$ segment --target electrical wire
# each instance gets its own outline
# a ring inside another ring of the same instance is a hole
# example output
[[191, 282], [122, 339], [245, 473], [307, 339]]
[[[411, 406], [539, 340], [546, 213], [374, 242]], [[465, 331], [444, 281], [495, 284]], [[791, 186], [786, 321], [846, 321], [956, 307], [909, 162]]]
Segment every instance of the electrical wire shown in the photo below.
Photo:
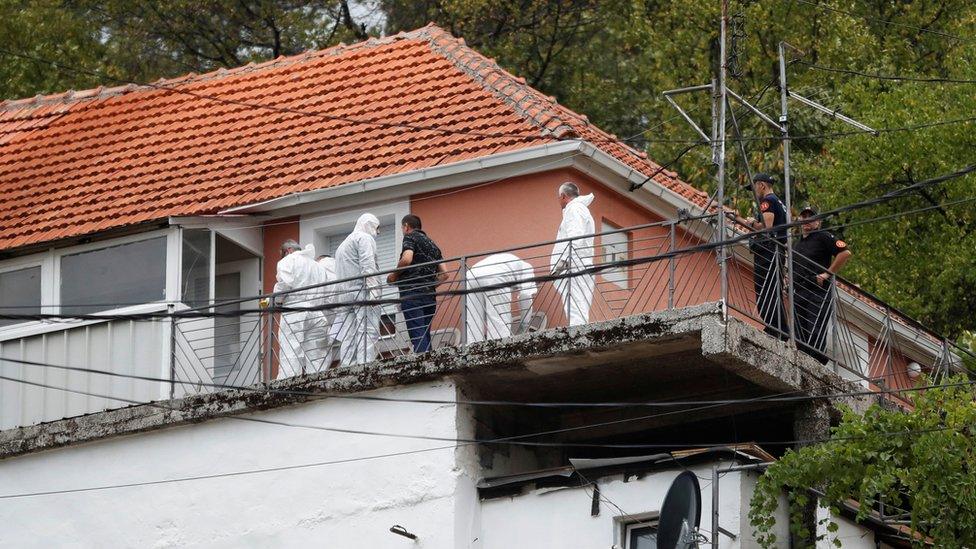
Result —
[[[512, 138], [535, 139], [553, 136], [551, 131], [543, 127], [535, 133], [485, 132], [453, 129], [434, 125], [425, 125], [383, 121], [378, 119], [346, 117], [318, 111], [308, 111], [299, 109], [225, 98], [210, 94], [196, 92], [179, 87], [179, 84], [191, 85], [200, 81], [189, 78], [176, 84], [161, 84], [157, 82], [141, 82], [112, 76], [102, 72], [79, 68], [24, 52], [0, 46], [0, 54], [25, 60], [41, 65], [51, 66], [60, 71], [83, 75], [105, 81], [172, 92], [227, 105], [266, 110], [278, 113], [314, 117], [356, 125], [370, 125], [382, 128], [437, 132], [441, 134], [460, 135], [489, 138]], [[666, 123], [662, 122], [656, 126], [649, 127], [624, 140], [611, 136], [603, 137], [593, 136], [586, 141], [599, 142], [622, 143], [633, 149], [625, 143]], [[26, 117], [11, 122], [28, 121]], [[19, 131], [29, 131], [35, 129], [29, 127]], [[572, 141], [579, 138], [563, 139], [556, 140]], [[68, 113], [57, 113], [59, 117]], [[46, 118], [50, 115], [46, 115], [37, 119]]]
[[922, 27], [900, 23], [885, 19], [866, 15], [861, 15], [808, 0], [782, 0], [787, 3], [796, 2], [814, 7], [818, 9], [834, 12], [860, 19], [863, 19], [893, 26], [914, 30], [923, 33], [931, 34], [964, 42], [972, 42], [974, 39], [951, 34]]
[[[208, 388], [220, 390], [234, 390], [255, 393], [317, 399], [329, 399], [397, 403], [499, 407], [558, 408], [632, 408], [636, 407], [665, 408], [708, 405], [731, 405], [755, 402], [755, 398], [762, 398], [762, 402], [785, 403], [893, 394], [912, 393], [938, 387], [970, 385], [975, 383], [940, 384], [899, 389], [845, 391], [829, 394], [800, 395], [801, 390], [760, 397], [728, 399], [624, 401], [559, 401], [537, 402], [473, 399], [416, 399], [340, 394], [324, 394], [320, 392], [289, 389], [279, 389], [254, 385], [248, 386], [169, 379], [88, 368], [11, 358], [0, 358], [0, 364], [6, 363], [45, 368], [157, 383], [173, 386], [177, 385]], [[146, 404], [142, 400], [125, 400], [132, 404]], [[105, 395], [87, 395], [101, 398], [116, 399]], [[896, 374], [888, 374], [879, 378], [892, 377]], [[60, 387], [45, 387], [61, 391]]]
[[[87, 487], [8, 494], [0, 494], [0, 500], [53, 495], [57, 495], [156, 485], [258, 474], [319, 467], [380, 459], [447, 449], [455, 449], [459, 446], [465, 446], [474, 443], [462, 443], [456, 445], [444, 446], [326, 461], [228, 472], [166, 479]], [[754, 442], [758, 445], [804, 445], [865, 439], [867, 435], [842, 437], [830, 436], [821, 438]], [[914, 436], [919, 434], [957, 430], [959, 428], [947, 427], [910, 430], [880, 433], [881, 436]], [[727, 448], [732, 446], [728, 443], [700, 443], [698, 444], [678, 444], [669, 446], [673, 448], [683, 447], [692, 448]]]
[[924, 77], [897, 75], [887, 75], [871, 73], [858, 70], [824, 66], [801, 60], [795, 60], [795, 62], [816, 70], [835, 73], [869, 78], [888, 81], [894, 81], [924, 83], [965, 84], [976, 84], [976, 79], [965, 79], [934, 77]]
[[[882, 195], [836, 208], [805, 219], [786, 224], [745, 233], [726, 239], [659, 253], [652, 256], [619, 260], [596, 265], [565, 274], [536, 276], [525, 280], [537, 283], [552, 282], [585, 274], [596, 274], [607, 270], [635, 266], [736, 244], [759, 235], [768, 235], [802, 225], [812, 220], [819, 220], [876, 205], [906, 196], [919, 190], [971, 174], [976, 171], [976, 163], [947, 174], [924, 180], [890, 191]], [[217, 311], [193, 310], [185, 311], [107, 315], [21, 314], [0, 313], [0, 319], [19, 320], [127, 320], [182, 319], [222, 317], [233, 317], [280, 312], [321, 311], [360, 305], [384, 305], [402, 303], [401, 298], [385, 298], [303, 307], [276, 307], [269, 309], [242, 309], [235, 311]], [[443, 290], [436, 291], [435, 296], [454, 296], [513, 287], [512, 282], [480, 287]], [[307, 291], [335, 284], [335, 281], [296, 289], [296, 291]], [[266, 295], [224, 302], [224, 304], [250, 302]]]

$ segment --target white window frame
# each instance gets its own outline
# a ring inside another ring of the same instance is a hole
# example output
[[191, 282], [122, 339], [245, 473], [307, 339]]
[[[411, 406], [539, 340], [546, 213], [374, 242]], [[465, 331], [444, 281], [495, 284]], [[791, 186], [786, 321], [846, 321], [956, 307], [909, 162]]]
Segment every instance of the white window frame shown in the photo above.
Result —
[[656, 511], [636, 514], [620, 515], [614, 517], [614, 547], [618, 549], [632, 549], [629, 545], [630, 534], [632, 529], [650, 526], [657, 528], [659, 524], [660, 513]]
[[[40, 309], [42, 313], [47, 312], [47, 304], [51, 303], [50, 286], [48, 279], [50, 269], [46, 265], [47, 261], [43, 254], [33, 255], [12, 259], [0, 265], [0, 274], [37, 267], [41, 268], [40, 301]], [[39, 326], [41, 322], [27, 320], [0, 327], [0, 340], [5, 334], [10, 333], [26, 328]]]
[[[363, 213], [370, 212], [380, 219], [392, 217], [395, 232], [394, 239], [394, 263], [398, 260], [403, 241], [402, 226], [402, 218], [411, 213], [409, 199], [363, 205], [355, 208], [302, 216], [299, 222], [299, 241], [303, 246], [316, 241], [317, 233], [333, 233], [337, 227], [353, 225]], [[386, 341], [406, 337], [405, 322], [398, 307], [394, 305], [397, 311], [387, 310], [382, 311], [384, 315], [394, 314], [394, 325], [396, 329], [395, 333], [382, 335], [379, 340]], [[381, 271], [392, 266], [380, 267]]]
[[649, 524], [646, 522], [633, 522], [624, 525], [623, 540], [623, 549], [635, 549], [630, 546], [630, 542], [632, 531], [636, 529], [650, 528], [654, 528], [655, 533], [657, 533], [657, 521], [653, 520], [654, 524]]
[[[41, 291], [42, 313], [57, 315], [60, 311], [60, 260], [65, 256], [166, 236], [166, 255], [164, 265], [166, 276], [166, 291], [165, 300], [136, 305], [129, 305], [92, 314], [107, 315], [151, 313], [167, 310], [168, 304], [179, 300], [180, 255], [181, 247], [179, 227], [170, 227], [121, 237], [61, 248], [52, 248], [40, 253], [13, 259], [0, 263], [0, 272], [41, 265]], [[78, 320], [67, 325], [62, 323], [39, 321], [29, 321], [0, 328], [0, 341], [4, 341], [48, 333], [61, 331], [67, 328], [75, 328], [108, 321], [107, 320]]]
[[[622, 235], [624, 239], [622, 243], [625, 247], [626, 258], [629, 259], [631, 254], [631, 236], [629, 231], [620, 231], [621, 228], [612, 222], [606, 219], [601, 219], [600, 233], [600, 263], [605, 264], [611, 262], [606, 260], [607, 237], [611, 235], [605, 234], [611, 231], [615, 231], [613, 235]], [[603, 279], [622, 290], [630, 289], [630, 267], [622, 267], [606, 270], [601, 272]], [[606, 275], [618, 275], [622, 276], [623, 280], [614, 280]]]

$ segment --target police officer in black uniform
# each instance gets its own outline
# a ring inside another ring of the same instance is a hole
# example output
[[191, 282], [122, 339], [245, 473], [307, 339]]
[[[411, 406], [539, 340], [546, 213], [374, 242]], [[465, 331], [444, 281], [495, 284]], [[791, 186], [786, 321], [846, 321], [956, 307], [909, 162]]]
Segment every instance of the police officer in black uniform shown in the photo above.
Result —
[[785, 340], [789, 338], [789, 329], [783, 303], [782, 286], [786, 239], [786, 212], [785, 207], [773, 191], [775, 179], [764, 173], [757, 173], [753, 178], [752, 184], [748, 186], [754, 193], [759, 206], [759, 219], [749, 221], [755, 230], [782, 228], [757, 235], [751, 239], [750, 247], [754, 256], [754, 285], [759, 315], [766, 325], [765, 332]]
[[827, 344], [827, 329], [829, 322], [833, 296], [831, 289], [836, 275], [852, 255], [845, 242], [829, 232], [820, 229], [821, 221], [815, 218], [818, 213], [814, 207], [807, 206], [800, 213], [802, 237], [793, 244], [794, 258], [794, 286], [796, 330], [797, 341], [800, 348], [825, 365], [829, 358], [824, 354]]

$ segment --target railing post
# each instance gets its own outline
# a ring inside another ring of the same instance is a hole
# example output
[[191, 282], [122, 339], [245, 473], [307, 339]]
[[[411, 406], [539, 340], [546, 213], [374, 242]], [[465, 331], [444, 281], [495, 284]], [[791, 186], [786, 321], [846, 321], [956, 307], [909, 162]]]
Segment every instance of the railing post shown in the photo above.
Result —
[[[358, 360], [361, 355], [363, 360], [362, 364], [369, 362], [368, 351], [369, 326], [370, 322], [369, 315], [371, 313], [369, 305], [361, 304], [363, 321], [361, 329], [362, 337], [362, 347], [356, 352], [357, 364], [361, 364]], [[372, 297], [369, 285], [369, 276], [363, 276], [363, 287], [364, 297], [363, 301], [369, 301]], [[381, 312], [379, 322], [381, 325], [382, 317]], [[378, 324], [377, 330], [381, 329]]]
[[838, 346], [839, 328], [840, 324], [837, 312], [839, 307], [839, 293], [837, 292], [836, 275], [832, 275], [829, 280], [830, 288], [828, 293], [830, 301], [830, 310], [827, 316], [828, 325], [824, 328], [830, 331], [831, 337], [829, 355], [832, 359], [834, 363], [834, 372], [839, 375], [841, 353], [838, 351], [839, 345]]
[[570, 275], [573, 262], [573, 240], [569, 240], [567, 248], [568, 254], [567, 264], [565, 270], [562, 274], [568, 275], [563, 280], [566, 293], [565, 296], [565, 303], [567, 319], [567, 326], [571, 326], [572, 302], [572, 281]]
[[264, 341], [261, 364], [261, 382], [266, 383], [270, 381], [273, 353], [273, 347], [274, 341], [273, 336], [274, 324], [273, 301], [269, 307], [264, 309], [260, 314], [261, 322], [263, 325], [264, 333], [262, 337]]
[[674, 308], [675, 279], [676, 269], [676, 256], [674, 255], [676, 242], [676, 224], [671, 222], [669, 232], [670, 242], [670, 246], [669, 250], [671, 254], [668, 261], [669, 268], [668, 289], [668, 309], [671, 310]]
[[467, 301], [468, 297], [467, 290], [467, 275], [468, 271], [467, 264], [467, 256], [460, 257], [460, 263], [458, 271], [458, 275], [460, 279], [459, 283], [459, 287], [462, 291], [460, 298], [460, 344], [464, 347], [468, 342], [467, 334], [468, 330], [468, 320]]
[[885, 307], [885, 328], [887, 340], [886, 349], [887, 353], [884, 375], [882, 379], [886, 381], [886, 376], [890, 376], [893, 371], [892, 365], [893, 359], [894, 333], [889, 307]]
[[173, 316], [174, 310], [174, 305], [171, 304], [167, 306], [167, 310], [170, 316], [170, 387], [169, 394], [171, 400], [175, 398], [175, 388], [177, 379], [176, 368], [176, 350], [177, 340], [176, 336], [177, 324], [176, 317]]

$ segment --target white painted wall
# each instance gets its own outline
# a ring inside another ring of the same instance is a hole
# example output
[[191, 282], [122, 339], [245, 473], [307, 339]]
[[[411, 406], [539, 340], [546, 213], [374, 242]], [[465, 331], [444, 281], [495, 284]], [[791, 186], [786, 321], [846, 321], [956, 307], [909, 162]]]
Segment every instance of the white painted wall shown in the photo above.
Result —
[[[518, 496], [480, 501], [475, 486], [480, 466], [474, 445], [341, 433], [229, 419], [221, 419], [0, 460], [0, 495], [90, 488], [312, 464], [319, 466], [101, 490], [0, 499], [0, 547], [285, 547], [491, 549], [524, 548], [621, 548], [624, 516], [657, 514], [669, 485], [682, 469], [674, 468], [624, 480], [622, 474], [596, 479], [605, 500], [597, 517], [590, 516], [591, 494], [589, 487], [533, 490]], [[245, 416], [303, 425], [452, 438], [474, 436], [474, 423], [468, 407], [339, 399], [327, 399]], [[720, 524], [739, 538], [720, 537], [722, 549], [756, 548], [746, 514], [756, 476], [751, 473], [728, 473], [720, 481]], [[417, 399], [454, 400], [459, 392], [451, 381], [375, 390], [369, 395]], [[711, 529], [711, 466], [693, 466], [702, 483], [702, 529]], [[842, 524], [841, 536], [845, 547], [868, 547], [850, 542], [864, 530], [854, 524]], [[415, 542], [388, 532], [397, 523], [421, 538]], [[786, 540], [785, 512], [781, 520], [780, 539]], [[366, 460], [362, 457], [415, 452]]]
[[[473, 521], [473, 480], [458, 468], [454, 449], [441, 449], [416, 454], [276, 472], [79, 493], [0, 500], [0, 546], [7, 547], [186, 547], [395, 547], [452, 548], [465, 546], [465, 541], [454, 538], [458, 493], [465, 499], [469, 524]], [[0, 494], [78, 488], [277, 467], [450, 446], [442, 442], [334, 433], [225, 419], [60, 449], [0, 461]], [[330, 399], [267, 412], [254, 416], [294, 423], [390, 432], [455, 437], [457, 416], [455, 406]], [[456, 393], [452, 383], [445, 383], [392, 388], [371, 393], [411, 398], [454, 399]], [[388, 532], [397, 523], [421, 537], [417, 543]]]
[[[817, 549], [827, 549], [836, 548], [834, 540], [840, 541], [842, 549], [876, 549], [875, 536], [873, 532], [847, 518], [834, 516], [832, 520], [838, 525], [838, 531], [833, 533], [827, 532], [827, 523], [818, 525], [818, 534], [826, 537], [817, 542]], [[818, 522], [828, 517], [829, 511], [825, 508], [819, 506], [817, 516]]]
[[[600, 515], [591, 517], [592, 487], [546, 489], [534, 490], [519, 496], [487, 500], [483, 502], [483, 527], [481, 545], [475, 546], [484, 549], [499, 549], [524, 546], [530, 540], [534, 549], [575, 547], [600, 548], [622, 547], [623, 515], [646, 515], [658, 513], [668, 488], [682, 470], [677, 469], [651, 473], [641, 479], [631, 478], [625, 483], [622, 474], [596, 479], [604, 500], [600, 505]], [[720, 502], [721, 525], [738, 535], [740, 487], [740, 475], [732, 472], [721, 479]], [[691, 467], [698, 476], [703, 489], [702, 528], [709, 528], [711, 517], [711, 468], [706, 466]], [[723, 537], [719, 547], [736, 548], [741, 546]]]

